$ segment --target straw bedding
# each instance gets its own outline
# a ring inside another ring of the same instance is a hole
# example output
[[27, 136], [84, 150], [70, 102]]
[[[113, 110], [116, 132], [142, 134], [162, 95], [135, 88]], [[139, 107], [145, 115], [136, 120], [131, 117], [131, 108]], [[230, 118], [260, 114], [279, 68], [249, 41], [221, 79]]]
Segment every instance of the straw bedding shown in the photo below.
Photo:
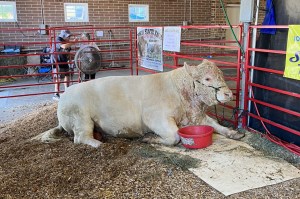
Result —
[[[189, 172], [187, 168], [192, 167], [198, 163], [191, 159], [156, 151], [154, 147], [136, 140], [119, 139], [106, 137], [103, 144], [97, 149], [84, 145], [74, 145], [71, 137], [67, 136], [62, 140], [56, 143], [48, 144], [30, 141], [30, 138], [57, 125], [56, 108], [56, 103], [38, 105], [35, 111], [25, 115], [21, 118], [9, 123], [5, 123], [0, 126], [0, 199], [21, 198], [225, 198], [223, 195]], [[247, 191], [232, 195], [227, 198], [300, 198], [300, 178], [275, 185]]]

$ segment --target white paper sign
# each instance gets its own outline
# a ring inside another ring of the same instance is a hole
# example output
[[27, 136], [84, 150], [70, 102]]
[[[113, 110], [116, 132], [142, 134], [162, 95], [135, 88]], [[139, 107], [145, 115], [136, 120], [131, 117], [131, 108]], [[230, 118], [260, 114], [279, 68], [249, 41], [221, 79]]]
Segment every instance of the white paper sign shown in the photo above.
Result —
[[104, 35], [103, 31], [96, 31], [96, 36], [99, 37], [103, 37]]
[[163, 45], [163, 50], [168, 51], [180, 52], [181, 33], [181, 27], [177, 26], [166, 26], [168, 27], [164, 27]]

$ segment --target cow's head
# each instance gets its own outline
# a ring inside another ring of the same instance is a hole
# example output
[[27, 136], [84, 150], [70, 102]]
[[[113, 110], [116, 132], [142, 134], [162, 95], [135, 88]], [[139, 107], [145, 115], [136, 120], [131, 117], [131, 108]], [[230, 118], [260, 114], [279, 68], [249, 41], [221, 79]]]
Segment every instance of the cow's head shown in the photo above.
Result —
[[224, 80], [223, 73], [214, 63], [207, 60], [203, 60], [203, 62], [197, 66], [191, 66], [185, 63], [184, 62], [184, 66], [188, 74], [192, 77], [193, 80], [192, 84], [193, 92], [194, 99], [200, 100], [209, 106], [230, 101], [232, 98], [232, 91], [228, 87]]

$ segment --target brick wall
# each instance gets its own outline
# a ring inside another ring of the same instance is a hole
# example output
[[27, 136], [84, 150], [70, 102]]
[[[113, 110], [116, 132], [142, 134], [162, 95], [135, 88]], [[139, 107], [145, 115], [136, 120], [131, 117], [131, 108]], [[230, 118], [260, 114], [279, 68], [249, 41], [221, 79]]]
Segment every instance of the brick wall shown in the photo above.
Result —
[[[79, 26], [83, 25], [106, 26], [130, 26], [132, 27], [144, 25], [164, 26], [177, 25], [182, 25], [182, 21], [186, 20], [190, 21], [190, 15], [189, 0], [186, 0], [187, 4], [185, 13], [184, 4], [184, 0], [152, 0], [148, 1], [126, 0], [43, 0], [44, 20], [42, 16], [42, 6], [40, 0], [16, 0], [18, 20], [18, 23], [0, 23], [1, 28], [13, 28], [17, 31], [0, 31], [0, 43], [11, 42], [17, 42], [48, 41], [48, 35], [39, 35], [37, 30], [32, 30], [33, 28], [37, 29], [42, 22], [51, 27], [60, 26]], [[219, 0], [192, 0], [192, 7], [191, 11], [192, 21], [194, 25], [206, 25], [211, 24], [215, 25], [222, 24], [226, 24], [221, 5]], [[83, 23], [76, 23], [64, 22], [64, 3], [88, 3], [89, 7], [89, 22]], [[128, 23], [128, 4], [149, 4], [150, 21], [146, 23]], [[218, 39], [224, 37], [225, 31], [207, 30], [201, 30], [197, 31], [187, 31], [183, 33], [183, 39]], [[239, 3], [241, 0], [223, 0], [225, 4]], [[265, 0], [261, 0], [261, 6], [265, 6]], [[23, 29], [23, 32], [19, 31], [19, 27]], [[24, 28], [29, 28], [30, 30], [24, 30]], [[184, 18], [184, 12], [186, 15]]]
[[[184, 0], [154, 0], [148, 1], [110, 0], [44, 0], [44, 23], [51, 27], [56, 26], [71, 26], [84, 25], [107, 26], [125, 26], [152, 25], [158, 26], [173, 25], [182, 25], [182, 21], [184, 20]], [[16, 0], [18, 20], [18, 23], [0, 23], [1, 28], [38, 28], [43, 21], [41, 9], [42, 9], [41, 2], [40, 0]], [[81, 23], [76, 23], [64, 22], [64, 9], [63, 7], [64, 3], [88, 3], [89, 7], [89, 22]], [[210, 24], [210, 1], [202, 0], [192, 0], [192, 21], [196, 24]], [[150, 21], [146, 23], [128, 23], [128, 4], [149, 4]], [[26, 41], [35, 37], [39, 39], [47, 38], [47, 36], [41, 36], [34, 34], [38, 31], [24, 31], [22, 35], [19, 31], [8, 34], [1, 34], [1, 41], [15, 41], [17, 40]], [[186, 6], [186, 16], [189, 20], [189, 5]]]
[[[226, 24], [225, 18], [222, 9], [220, 2], [220, 0], [211, 0], [211, 20], [212, 24], [216, 24], [220, 25], [222, 24]], [[258, 0], [260, 1], [258, 22], [261, 23], [263, 20], [265, 13], [264, 8], [265, 10], [266, 0]], [[223, 0], [225, 8], [227, 4], [240, 4], [240, 0]], [[254, 5], [256, 6], [256, 1], [254, 1]], [[254, 7], [254, 11], [255, 13], [255, 9]]]
[[[220, 0], [211, 0], [211, 23], [215, 25], [227, 25], [224, 15], [220, 2]], [[259, 24], [261, 24], [263, 20], [265, 13], [264, 8], [265, 10], [266, 0], [260, 0], [258, 23]], [[240, 0], [223, 0], [225, 8], [226, 10], [226, 5], [229, 4], [240, 4]], [[213, 30], [212, 33], [213, 35], [217, 35], [220, 37], [224, 37], [225, 35], [225, 30], [223, 31], [217, 30]], [[256, 5], [256, 0], [254, 3], [255, 7]], [[254, 8], [254, 16], [256, 11]], [[231, 24], [234, 25], [238, 25], [236, 24]]]

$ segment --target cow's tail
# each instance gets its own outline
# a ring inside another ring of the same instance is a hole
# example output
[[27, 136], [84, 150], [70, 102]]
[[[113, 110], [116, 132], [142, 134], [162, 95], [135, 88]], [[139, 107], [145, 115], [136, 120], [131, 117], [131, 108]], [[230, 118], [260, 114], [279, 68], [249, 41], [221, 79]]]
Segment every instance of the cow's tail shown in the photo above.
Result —
[[30, 139], [32, 140], [36, 140], [48, 143], [51, 143], [61, 140], [64, 135], [64, 131], [62, 127], [60, 125], [56, 127], [42, 133]]

